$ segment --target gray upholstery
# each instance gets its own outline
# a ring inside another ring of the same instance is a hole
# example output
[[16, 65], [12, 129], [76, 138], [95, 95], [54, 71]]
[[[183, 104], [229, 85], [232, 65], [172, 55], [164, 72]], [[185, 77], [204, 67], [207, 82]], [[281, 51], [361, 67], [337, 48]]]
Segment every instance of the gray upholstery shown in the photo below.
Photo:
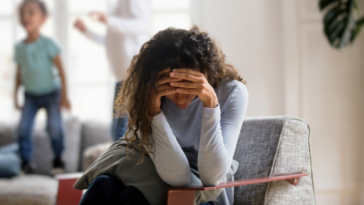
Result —
[[107, 149], [114, 143], [110, 142], [105, 142], [107, 143], [103, 143], [92, 146], [88, 148], [83, 152], [82, 161], [81, 171], [83, 172], [87, 170], [87, 169], [93, 162], [97, 160], [97, 158], [107, 151]]
[[109, 143], [113, 142], [111, 135], [111, 127], [109, 124], [92, 121], [87, 121], [83, 123], [82, 124], [82, 137], [81, 135], [82, 142], [80, 152], [80, 159], [79, 170], [83, 170], [81, 166], [87, 162], [84, 162], [84, 158], [82, 157], [86, 149], [95, 145], [97, 145], [103, 143]]
[[235, 175], [235, 180], [276, 176], [287, 174], [302, 173], [310, 174], [306, 177], [303, 177], [297, 187], [286, 181], [249, 185], [245, 186], [235, 187], [235, 204], [246, 205], [294, 204], [315, 205], [315, 200], [312, 176], [311, 163], [309, 144], [309, 128], [306, 123], [296, 118], [284, 117], [276, 117], [272, 118], [257, 118], [245, 119], [235, 152], [234, 159], [240, 162], [239, 168]]
[[[75, 118], [70, 118], [64, 121], [64, 130], [65, 146], [65, 150], [63, 151], [62, 158], [65, 163], [66, 167], [66, 172], [74, 172], [78, 171], [79, 161], [80, 157], [79, 155], [80, 151], [81, 139], [80, 135], [81, 131], [81, 125], [79, 121]], [[52, 166], [53, 154], [50, 144], [50, 140], [46, 131], [45, 130], [45, 123], [39, 123], [33, 135], [34, 139], [33, 144], [33, 161], [36, 163], [37, 167], [36, 166], [37, 173], [48, 174]]]
[[[33, 147], [33, 154], [32, 159], [36, 166], [36, 173], [41, 174], [49, 174], [52, 165], [53, 155], [52, 148], [51, 150], [50, 140], [46, 131], [44, 122], [36, 122], [33, 131], [32, 135]], [[79, 164], [80, 160], [81, 134], [81, 125], [79, 121], [75, 118], [67, 118], [64, 122], [64, 127], [65, 149], [63, 153], [62, 157], [65, 162], [67, 172], [74, 172], [78, 171]], [[16, 128], [16, 124], [0, 124], [0, 146], [2, 146], [17, 141]]]
[[[293, 204], [314, 205], [315, 201], [312, 176], [309, 140], [310, 129], [306, 123], [296, 118], [286, 117], [272, 117], [268, 118], [248, 118], [244, 122], [234, 157], [234, 159], [240, 162], [239, 168], [235, 175], [235, 180], [298, 173], [308, 173], [309, 177], [302, 177], [297, 187], [285, 181], [235, 187], [235, 204], [240, 205], [289, 205]], [[65, 131], [66, 149], [62, 157], [66, 163], [66, 171], [71, 172], [80, 171], [82, 162], [81, 157], [84, 150], [95, 145], [112, 141], [109, 124], [94, 122], [86, 122], [80, 123], [76, 118], [69, 118], [64, 121]], [[22, 176], [11, 179], [0, 179], [0, 204], [55, 204], [56, 180], [45, 176]], [[33, 158], [37, 166], [37, 173], [47, 173], [51, 166], [51, 161], [53, 156], [47, 135], [43, 123], [37, 123], [34, 130], [34, 154]], [[16, 141], [15, 124], [0, 124], [0, 146]], [[12, 202], [2, 203], [13, 198]], [[12, 187], [5, 191], [4, 187]], [[27, 186], [22, 186], [23, 182]]]
[[9, 179], [0, 179], [0, 204], [3, 205], [54, 205], [56, 201], [57, 192], [58, 188], [58, 182], [56, 179], [49, 177], [37, 175], [30, 175], [26, 176], [20, 176]]
[[94, 121], [87, 121], [82, 123], [82, 136], [81, 153], [83, 153], [86, 149], [90, 147], [101, 143], [112, 142], [113, 142], [111, 135], [111, 127], [110, 125], [106, 123], [102, 123]]
[[289, 205], [291, 204], [314, 205], [315, 204], [315, 198], [311, 160], [310, 146], [309, 143], [310, 130], [307, 124], [300, 120], [292, 118], [288, 118], [285, 123], [282, 131], [271, 171], [270, 176], [275, 176], [296, 173], [305, 173], [309, 176], [301, 178], [297, 187], [293, 187], [288, 181], [282, 181], [269, 183], [265, 198], [265, 205], [285, 204]]
[[8, 123], [1, 122], [0, 125], [0, 146], [4, 146], [10, 144], [14, 142], [16, 142], [16, 137], [17, 139], [16, 132], [16, 125], [11, 123], [12, 124]]

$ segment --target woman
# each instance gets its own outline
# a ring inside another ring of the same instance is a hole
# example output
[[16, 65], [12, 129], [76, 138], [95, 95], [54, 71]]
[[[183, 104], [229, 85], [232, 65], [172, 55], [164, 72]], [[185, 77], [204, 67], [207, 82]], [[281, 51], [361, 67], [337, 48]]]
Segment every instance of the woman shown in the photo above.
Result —
[[[149, 41], [143, 45], [139, 54], [134, 57], [121, 93], [117, 99], [117, 107], [122, 113], [124, 106], [129, 114], [129, 130], [124, 137], [112, 145], [106, 153], [93, 163], [77, 183], [75, 187], [79, 189], [89, 188], [80, 204], [91, 204], [100, 199], [99, 203], [109, 200], [108, 204], [165, 204], [165, 195], [168, 187], [180, 187], [201, 185], [206, 186], [214, 186], [222, 182], [231, 180], [237, 168], [237, 162], [233, 160], [235, 149], [247, 107], [248, 95], [244, 82], [233, 66], [226, 64], [224, 55], [207, 33], [199, 31], [198, 27], [194, 26], [190, 31], [170, 28], [159, 32]], [[196, 193], [195, 204], [233, 204], [233, 188]]]

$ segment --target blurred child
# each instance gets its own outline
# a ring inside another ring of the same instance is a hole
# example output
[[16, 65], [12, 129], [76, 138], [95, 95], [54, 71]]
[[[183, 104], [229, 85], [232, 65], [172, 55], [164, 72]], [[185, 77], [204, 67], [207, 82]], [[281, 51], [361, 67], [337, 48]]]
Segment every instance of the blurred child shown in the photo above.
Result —
[[[31, 162], [32, 148], [32, 143], [31, 136], [34, 119], [37, 112], [40, 108], [45, 108], [48, 116], [47, 123], [47, 131], [51, 139], [51, 144], [54, 154], [53, 167], [52, 172], [64, 170], [64, 164], [61, 158], [61, 155], [64, 148], [63, 132], [60, 108], [70, 109], [70, 104], [67, 97], [65, 76], [60, 58], [60, 48], [55, 44], [53, 40], [40, 34], [40, 30], [47, 18], [48, 12], [45, 4], [39, 0], [23, 0], [19, 8], [20, 21], [22, 25], [27, 33], [27, 38], [15, 45], [15, 61], [17, 65], [16, 83], [15, 88], [14, 99], [16, 108], [22, 110], [22, 115], [18, 130], [18, 139], [22, 161], [22, 170], [26, 173], [34, 173], [34, 166]], [[25, 103], [22, 109], [20, 108], [17, 98], [17, 92], [20, 85], [25, 86]]]

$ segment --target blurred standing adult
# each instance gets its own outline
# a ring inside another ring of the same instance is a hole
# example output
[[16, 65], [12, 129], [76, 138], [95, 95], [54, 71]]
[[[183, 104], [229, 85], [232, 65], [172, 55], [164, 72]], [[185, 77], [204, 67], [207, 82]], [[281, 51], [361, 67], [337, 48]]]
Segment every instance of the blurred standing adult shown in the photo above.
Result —
[[[75, 25], [76, 28], [92, 40], [100, 44], [105, 46], [108, 60], [112, 70], [116, 78], [117, 82], [115, 90], [114, 102], [127, 75], [127, 70], [134, 55], [138, 54], [141, 47], [150, 37], [150, 0], [118, 0], [110, 15], [96, 11], [90, 13], [90, 16], [104, 24], [107, 28], [107, 32], [105, 36], [98, 34], [87, 28], [83, 21], [79, 19], [76, 20]], [[127, 130], [128, 117], [125, 113], [123, 117], [115, 116], [112, 125], [112, 136], [115, 141], [124, 135]]]

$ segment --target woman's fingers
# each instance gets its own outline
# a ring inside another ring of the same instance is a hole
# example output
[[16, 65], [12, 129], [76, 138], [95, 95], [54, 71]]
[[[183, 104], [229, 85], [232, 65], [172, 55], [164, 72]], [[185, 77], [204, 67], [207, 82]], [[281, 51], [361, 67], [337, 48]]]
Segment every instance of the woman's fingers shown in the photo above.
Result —
[[193, 75], [197, 77], [201, 77], [204, 75], [199, 71], [188, 68], [175, 68], [177, 69], [173, 69], [172, 72], [186, 73], [189, 74]]
[[171, 88], [173, 89], [167, 89], [159, 91], [158, 91], [157, 95], [160, 97], [176, 93], [176, 91], [177, 93], [176, 88]]
[[170, 85], [174, 87], [189, 88], [202, 88], [202, 84], [199, 84], [191, 82], [171, 82]]
[[198, 83], [202, 83], [203, 81], [201, 77], [198, 77], [192, 74], [179, 72], [174, 72], [174, 71], [170, 73], [170, 76], [173, 78], [183, 79], [186, 80]]
[[165, 85], [161, 85], [156, 87], [157, 93], [157, 94], [159, 97], [167, 95], [176, 93], [176, 88], [171, 86], [167, 84], [163, 84]]
[[162, 85], [168, 83], [175, 81], [179, 81], [182, 80], [178, 78], [164, 77], [160, 79], [156, 82], [156, 86]]
[[177, 88], [176, 91], [176, 93], [188, 94], [192, 94], [199, 95], [200, 91], [200, 89], [195, 89], [191, 88], [193, 89], [189, 88], [191, 89], [185, 88]]
[[163, 85], [157, 86], [156, 88], [157, 92], [170, 89], [177, 89], [167, 84], [165, 84]]
[[163, 73], [170, 72], [171, 69], [169, 68], [167, 68], [159, 72], [159, 76], [163, 74]]

